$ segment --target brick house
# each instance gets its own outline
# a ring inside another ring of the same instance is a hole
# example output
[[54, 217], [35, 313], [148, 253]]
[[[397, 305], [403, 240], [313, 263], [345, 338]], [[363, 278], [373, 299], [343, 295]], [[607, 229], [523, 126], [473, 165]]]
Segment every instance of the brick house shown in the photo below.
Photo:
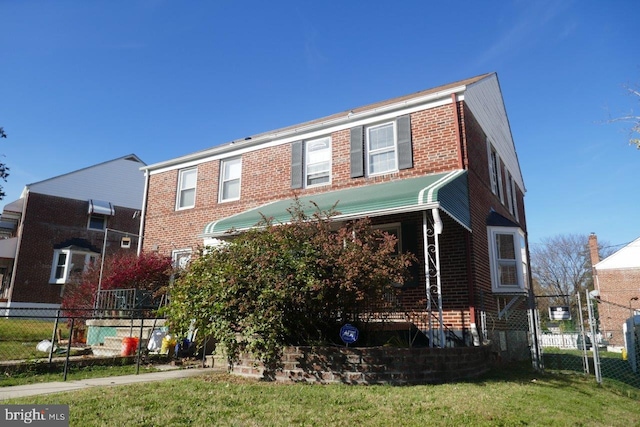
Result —
[[524, 202], [524, 184], [496, 73], [490, 73], [273, 131], [247, 137], [146, 167], [147, 183], [144, 201], [141, 250], [171, 254], [176, 261], [186, 259], [200, 247], [217, 244], [232, 229], [240, 232], [255, 225], [264, 215], [283, 222], [290, 218], [286, 210], [296, 195], [305, 206], [312, 202], [325, 209], [337, 203], [337, 222], [369, 216], [374, 224], [399, 237], [399, 250], [413, 252], [420, 261], [413, 268], [413, 279], [399, 290], [406, 317], [429, 335], [435, 345], [477, 344], [491, 340], [505, 356], [528, 355], [526, 304], [529, 280]]
[[599, 291], [598, 313], [600, 322], [600, 330], [603, 336], [614, 349], [620, 349], [625, 346], [624, 331], [624, 323], [634, 315], [640, 315], [640, 238], [623, 247], [611, 255], [600, 261], [598, 257], [597, 246], [597, 238], [595, 234], [590, 234], [589, 243], [593, 268], [595, 289]]
[[[2, 279], [0, 290], [0, 307], [58, 308], [62, 300], [66, 283], [76, 279], [86, 265], [100, 257], [104, 247], [108, 253], [121, 249], [120, 240], [127, 233], [136, 237], [139, 231], [144, 181], [144, 175], [140, 168], [146, 165], [136, 156], [132, 154], [25, 186], [20, 199], [5, 205], [0, 220], [0, 272]], [[136, 252], [135, 244], [129, 250]]]

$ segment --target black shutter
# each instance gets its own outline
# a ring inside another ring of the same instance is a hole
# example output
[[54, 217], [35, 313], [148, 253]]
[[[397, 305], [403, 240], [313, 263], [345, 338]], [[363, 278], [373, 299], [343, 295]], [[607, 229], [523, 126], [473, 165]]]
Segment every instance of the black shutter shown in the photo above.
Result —
[[364, 158], [363, 135], [363, 129], [362, 125], [357, 127], [351, 128], [350, 145], [350, 152], [351, 178], [362, 177], [364, 176]]
[[292, 143], [291, 148], [292, 155], [291, 156], [291, 188], [303, 188], [303, 176], [304, 172], [303, 161], [303, 141], [296, 141]]
[[410, 115], [399, 116], [396, 120], [398, 141], [397, 143], [398, 151], [398, 169], [404, 169], [413, 168], [412, 144], [411, 137]]

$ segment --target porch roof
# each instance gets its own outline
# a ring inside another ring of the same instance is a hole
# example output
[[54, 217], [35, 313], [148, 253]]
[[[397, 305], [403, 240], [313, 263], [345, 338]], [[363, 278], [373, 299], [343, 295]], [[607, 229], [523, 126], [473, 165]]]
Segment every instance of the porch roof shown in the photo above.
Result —
[[[312, 215], [316, 209], [315, 205], [322, 210], [329, 210], [333, 205], [338, 213], [333, 219], [342, 220], [396, 214], [438, 208], [442, 210], [467, 229], [471, 230], [470, 222], [467, 173], [464, 169], [454, 171], [356, 187], [299, 197], [300, 204], [306, 214]], [[290, 222], [291, 216], [287, 210], [292, 206], [294, 198], [277, 201], [208, 223], [204, 228], [203, 237], [220, 237], [233, 230], [242, 231], [255, 227], [264, 217], [272, 219], [274, 224]]]

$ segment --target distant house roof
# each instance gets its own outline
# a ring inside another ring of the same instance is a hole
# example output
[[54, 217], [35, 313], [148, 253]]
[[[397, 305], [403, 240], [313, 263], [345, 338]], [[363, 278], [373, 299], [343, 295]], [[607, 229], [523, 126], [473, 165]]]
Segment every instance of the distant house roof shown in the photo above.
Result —
[[[113, 205], [136, 209], [141, 209], [144, 187], [144, 173], [141, 168], [147, 165], [133, 154], [107, 161], [47, 179], [26, 185], [23, 191], [22, 198], [28, 192], [86, 201], [92, 199], [105, 200]], [[17, 201], [5, 206], [4, 211], [20, 208]]]
[[640, 268], [640, 237], [619, 250], [595, 265], [596, 270], [618, 269], [635, 268]]

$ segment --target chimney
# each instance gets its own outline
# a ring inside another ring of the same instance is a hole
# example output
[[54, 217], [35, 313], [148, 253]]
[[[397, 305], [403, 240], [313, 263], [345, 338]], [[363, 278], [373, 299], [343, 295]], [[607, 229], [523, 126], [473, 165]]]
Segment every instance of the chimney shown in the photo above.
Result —
[[599, 256], [598, 249], [598, 245], [597, 238], [596, 234], [592, 232], [589, 236], [588, 241], [588, 243], [592, 268], [600, 261]]

